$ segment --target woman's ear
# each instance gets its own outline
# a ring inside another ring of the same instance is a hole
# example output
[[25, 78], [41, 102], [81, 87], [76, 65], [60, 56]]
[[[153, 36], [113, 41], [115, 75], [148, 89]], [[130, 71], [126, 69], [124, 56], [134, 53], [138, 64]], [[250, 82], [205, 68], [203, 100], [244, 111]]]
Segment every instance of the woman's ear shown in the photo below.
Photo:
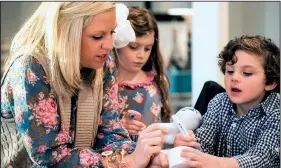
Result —
[[273, 84], [269, 84], [265, 86], [265, 91], [270, 91], [274, 89], [277, 85], [277, 83], [275, 82], [271, 83]]

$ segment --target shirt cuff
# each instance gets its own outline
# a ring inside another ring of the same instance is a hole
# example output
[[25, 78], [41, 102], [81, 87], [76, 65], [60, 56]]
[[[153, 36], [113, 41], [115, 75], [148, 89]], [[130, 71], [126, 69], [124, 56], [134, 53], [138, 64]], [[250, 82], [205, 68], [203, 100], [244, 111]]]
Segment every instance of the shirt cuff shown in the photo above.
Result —
[[238, 163], [240, 168], [250, 168], [255, 166], [253, 163], [253, 158], [250, 156], [248, 156], [246, 154], [240, 155], [239, 155], [232, 157], [236, 159]]

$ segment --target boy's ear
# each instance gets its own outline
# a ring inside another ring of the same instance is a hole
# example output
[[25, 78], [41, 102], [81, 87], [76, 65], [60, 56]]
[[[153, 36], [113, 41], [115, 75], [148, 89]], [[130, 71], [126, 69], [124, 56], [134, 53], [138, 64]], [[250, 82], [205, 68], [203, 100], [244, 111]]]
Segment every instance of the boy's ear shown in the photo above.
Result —
[[265, 91], [270, 91], [274, 89], [277, 85], [276, 81], [275, 83], [274, 81], [273, 83], [265, 86]]

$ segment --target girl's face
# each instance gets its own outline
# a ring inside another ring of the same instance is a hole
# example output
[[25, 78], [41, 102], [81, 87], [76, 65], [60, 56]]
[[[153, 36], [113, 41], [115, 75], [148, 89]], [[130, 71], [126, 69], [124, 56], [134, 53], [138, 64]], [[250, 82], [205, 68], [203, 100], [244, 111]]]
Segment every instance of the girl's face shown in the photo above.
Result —
[[229, 63], [226, 64], [225, 81], [226, 92], [232, 101], [234, 103], [238, 106], [243, 106], [252, 108], [256, 105], [260, 103], [264, 96], [266, 91], [272, 90], [276, 86], [275, 84], [269, 85], [265, 85], [266, 79], [265, 72], [263, 67], [261, 58], [256, 55], [240, 50], [236, 50], [235, 54], [238, 60], [233, 66]]
[[122, 48], [118, 50], [118, 60], [119, 66], [118, 68], [124, 71], [129, 72], [139, 72], [148, 60], [151, 53], [152, 48], [154, 44], [154, 31], [149, 34], [141, 37], [136, 37], [136, 42], [132, 42], [127, 45], [127, 46]]
[[82, 67], [97, 69], [102, 68], [104, 63], [107, 59], [108, 54], [112, 50], [113, 46], [113, 36], [114, 30], [116, 27], [116, 13], [115, 10], [113, 10], [105, 12], [95, 15], [89, 25], [83, 29], [82, 33], [81, 50], [81, 63]]

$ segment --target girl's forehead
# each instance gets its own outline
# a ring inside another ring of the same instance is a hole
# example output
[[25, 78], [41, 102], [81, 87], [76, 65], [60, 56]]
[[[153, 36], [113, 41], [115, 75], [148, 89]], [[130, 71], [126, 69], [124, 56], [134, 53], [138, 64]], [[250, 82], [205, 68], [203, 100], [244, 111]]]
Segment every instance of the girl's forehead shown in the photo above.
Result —
[[136, 38], [136, 43], [147, 44], [153, 44], [154, 42], [154, 32], [151, 32], [150, 34], [139, 37]]

